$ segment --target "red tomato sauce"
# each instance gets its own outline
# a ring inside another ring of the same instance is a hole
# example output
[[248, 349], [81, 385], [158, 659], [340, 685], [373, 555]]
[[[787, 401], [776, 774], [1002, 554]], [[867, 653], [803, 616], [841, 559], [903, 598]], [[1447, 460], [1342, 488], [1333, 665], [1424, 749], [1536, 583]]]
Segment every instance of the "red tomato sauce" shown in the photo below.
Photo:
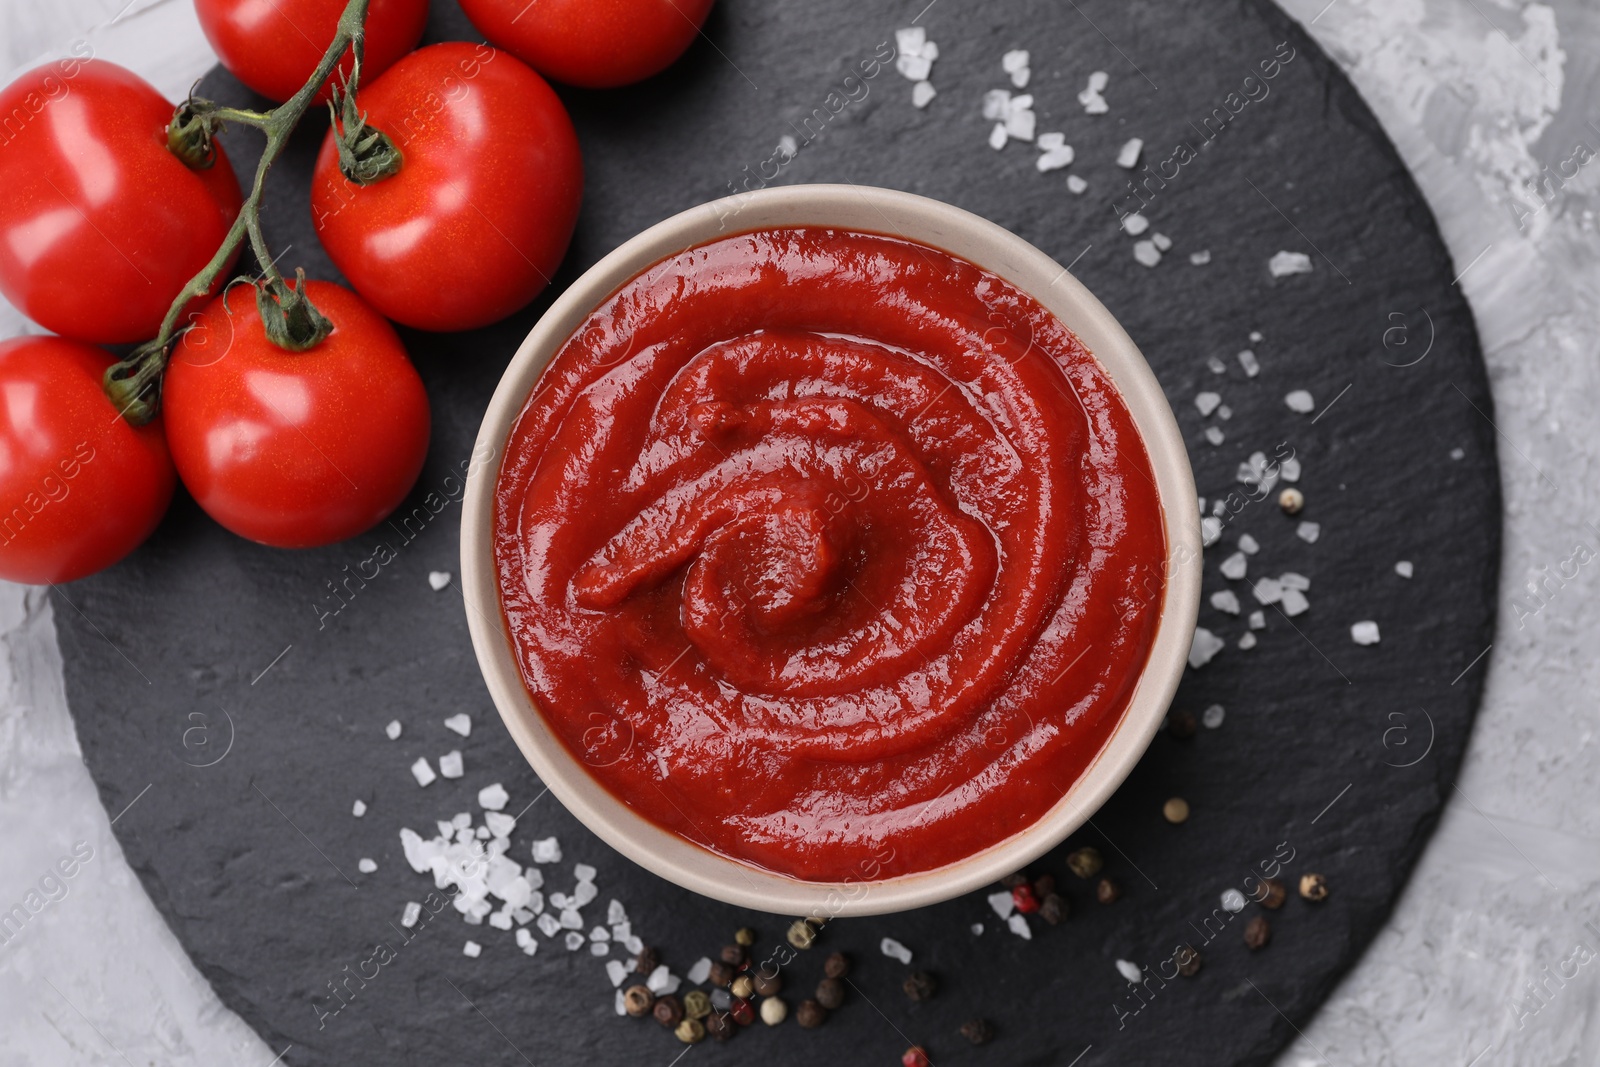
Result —
[[976, 853], [1035, 822], [1064, 796], [1119, 722], [1152, 643], [1164, 591], [1165, 535], [1153, 473], [1132, 419], [1103, 369], [1070, 331], [1038, 302], [995, 275], [934, 248], [886, 236], [819, 229], [774, 229], [725, 238], [665, 259], [620, 288], [587, 319], [547, 366], [511, 433], [496, 491], [495, 553], [502, 604], [525, 684], [555, 731], [606, 789], [649, 820], [720, 854], [810, 881], [861, 881], [935, 868]]

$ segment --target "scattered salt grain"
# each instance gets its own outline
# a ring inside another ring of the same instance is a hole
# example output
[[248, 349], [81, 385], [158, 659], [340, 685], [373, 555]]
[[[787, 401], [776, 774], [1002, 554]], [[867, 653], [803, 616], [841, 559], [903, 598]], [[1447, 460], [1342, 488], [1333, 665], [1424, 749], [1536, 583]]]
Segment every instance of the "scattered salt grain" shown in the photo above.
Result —
[[1066, 184], [1068, 191], [1075, 195], [1080, 195], [1086, 191], [1088, 187], [1087, 181], [1080, 176], [1076, 175], [1072, 175], [1067, 178]]
[[358, 862], [357, 866], [359, 872], [367, 874], [374, 873], [377, 869], [377, 865], [374, 860], [367, 858], [361, 858]]
[[415, 926], [421, 915], [421, 905], [415, 902], [409, 902], [404, 906], [401, 922], [402, 927], [409, 929]]
[[464, 955], [471, 958], [477, 958], [481, 955], [482, 947], [479, 943], [469, 940], [464, 943], [463, 950]]
[[1264, 611], [1256, 610], [1251, 613], [1248, 617], [1248, 624], [1251, 630], [1260, 630], [1264, 629], [1266, 624]]
[[1282, 600], [1283, 588], [1278, 580], [1271, 578], [1261, 578], [1252, 585], [1252, 593], [1259, 604], [1270, 605], [1278, 603]]
[[552, 914], [546, 913], [539, 916], [534, 922], [540, 930], [546, 937], [553, 937], [562, 929], [559, 920]]
[[460, 713], [444, 720], [442, 725], [463, 737], [470, 736], [472, 725], [470, 716], [465, 713]]
[[1259, 343], [1264, 340], [1264, 335], [1258, 331], [1251, 331], [1248, 337], [1251, 343]]
[[1120, 975], [1130, 984], [1140, 982], [1143, 975], [1141, 967], [1132, 961], [1121, 959], [1117, 959], [1115, 963], [1116, 968]]
[[985, 928], [983, 923], [973, 923], [970, 928], [973, 935], [976, 936], [981, 936], [983, 933]]
[[513, 926], [512, 918], [509, 912], [502, 911], [498, 911], [490, 915], [488, 924], [497, 929], [509, 931]]
[[1036, 167], [1039, 172], [1045, 173], [1061, 169], [1071, 164], [1075, 158], [1075, 149], [1070, 145], [1063, 144], [1053, 147], [1047, 147], [1044, 142], [1046, 137], [1060, 138], [1060, 134], [1046, 134], [1040, 136], [1036, 143], [1043, 151], [1036, 161]]
[[1287, 457], [1279, 464], [1279, 471], [1284, 481], [1293, 483], [1298, 481], [1302, 472], [1302, 466], [1300, 460], [1295, 457]]
[[1450, 458], [1455, 461], [1458, 461], [1464, 458], [1465, 454], [1465, 450], [1459, 447], [1451, 449], [1449, 454]]
[[903, 964], [909, 965], [913, 957], [912, 951], [900, 942], [892, 938], [886, 937], [880, 941], [880, 949], [883, 955], [896, 959]]
[[1164, 253], [1170, 250], [1172, 246], [1172, 240], [1164, 234], [1158, 232], [1152, 235], [1151, 240], [1158, 250]]
[[1141, 213], [1133, 212], [1122, 217], [1121, 224], [1125, 232], [1132, 236], [1141, 236], [1149, 227], [1149, 221]]
[[1001, 920], [1008, 919], [1015, 909], [1015, 900], [1010, 890], [1002, 890], [987, 895], [986, 900]]
[[561, 910], [559, 917], [560, 924], [563, 928], [571, 930], [581, 930], [583, 923], [582, 916], [576, 908], [569, 907]]
[[1077, 98], [1087, 114], [1095, 115], [1108, 113], [1109, 107], [1102, 94], [1108, 83], [1109, 77], [1105, 71], [1094, 71], [1089, 76], [1086, 89], [1078, 94]]
[[575, 889], [572, 900], [573, 906], [581, 908], [586, 906], [598, 897], [598, 890], [592, 881], [578, 883]]
[[1006, 128], [1003, 123], [996, 123], [992, 129], [988, 140], [989, 146], [993, 149], [998, 151], [1004, 148], [1008, 139]]
[[1221, 398], [1218, 393], [1210, 391], [1204, 391], [1197, 394], [1194, 399], [1194, 405], [1203, 417], [1208, 417], [1214, 412], [1221, 402]]
[[1237, 647], [1242, 650], [1249, 650], [1254, 648], [1257, 643], [1257, 635], [1251, 632], [1247, 632], [1238, 639]]
[[411, 772], [420, 787], [425, 787], [432, 783], [438, 777], [425, 757], [420, 757], [410, 768]]
[[1246, 905], [1246, 900], [1242, 892], [1234, 888], [1229, 888], [1222, 893], [1220, 899], [1221, 907], [1231, 913], [1240, 913]]
[[931, 72], [932, 61], [925, 56], [907, 53], [902, 53], [897, 56], [895, 65], [897, 71], [910, 81], [918, 82], [927, 80]]
[[580, 883], [593, 883], [597, 876], [597, 872], [596, 868], [588, 864], [579, 863], [574, 866], [574, 876], [576, 881]]
[[1219, 427], [1215, 426], [1211, 426], [1204, 431], [1204, 435], [1207, 441], [1214, 446], [1219, 446], [1224, 443], [1225, 439], [1224, 431]]
[[1209, 516], [1202, 518], [1201, 525], [1203, 547], [1209, 547], [1219, 541], [1222, 531], [1222, 524], [1219, 518]]
[[1161, 253], [1151, 240], [1142, 240], [1135, 243], [1133, 253], [1136, 261], [1149, 268], [1153, 268], [1158, 265], [1162, 257]]
[[1210, 598], [1210, 602], [1213, 608], [1231, 615], [1238, 615], [1241, 610], [1240, 602], [1237, 595], [1234, 591], [1225, 589], [1213, 593]]
[[1236, 357], [1241, 368], [1248, 377], [1254, 377], [1260, 372], [1260, 364], [1254, 352], [1250, 349], [1240, 350]]
[[609, 955], [611, 948], [609, 941], [603, 942], [590, 941], [590, 951], [592, 956], [599, 957]]
[[1214, 355], [1207, 358], [1207, 367], [1212, 373], [1220, 375], [1226, 373], [1226, 366], [1220, 358]]
[[912, 100], [913, 106], [919, 109], [925, 108], [938, 93], [930, 81], [924, 80], [914, 84], [912, 91]]
[[712, 964], [709, 958], [703, 957], [687, 970], [686, 976], [689, 982], [696, 985], [704, 983], [708, 978]]
[[1415, 570], [1411, 561], [1402, 560], [1396, 563], [1394, 567], [1395, 573], [1401, 577], [1408, 579], [1412, 578]]
[[497, 782], [480, 790], [478, 794], [478, 804], [487, 811], [500, 812], [506, 807], [509, 801], [509, 796], [502, 784]]
[[446, 571], [430, 571], [428, 578], [428, 582], [432, 590], [436, 592], [440, 591], [449, 585], [452, 579], [451, 573]]
[[1274, 277], [1283, 277], [1298, 274], [1310, 273], [1313, 269], [1310, 257], [1304, 253], [1281, 251], [1271, 257], [1268, 264], [1270, 273]]
[[1366, 646], [1379, 643], [1380, 637], [1378, 624], [1374, 621], [1368, 620], [1358, 622], [1352, 625], [1350, 630], [1352, 639], [1356, 644]]
[[402, 724], [397, 720], [392, 720], [385, 728], [385, 733], [390, 740], [394, 740], [399, 738], [402, 732]]
[[1125, 169], [1132, 169], [1137, 166], [1142, 150], [1144, 142], [1139, 138], [1131, 138], [1122, 146], [1116, 158], [1117, 165]]
[[1235, 552], [1225, 559], [1220, 566], [1221, 573], [1226, 577], [1232, 580], [1242, 579], [1247, 574], [1248, 561], [1243, 552]]
[[1279, 581], [1286, 590], [1291, 590], [1305, 591], [1310, 589], [1311, 583], [1309, 578], [1296, 572], [1285, 572], [1279, 576]]
[[1302, 414], [1310, 413], [1315, 407], [1312, 395], [1306, 390], [1293, 390], [1284, 397], [1285, 405], [1292, 411]]
[[730, 1010], [732, 999], [730, 991], [720, 987], [712, 990], [710, 997], [711, 1008], [715, 1011], [722, 1012]]
[[926, 28], [921, 26], [914, 26], [895, 30], [896, 46], [897, 54], [910, 54], [921, 55], [926, 43]]
[[352, 806], [352, 815], [358, 818], [364, 816], [367, 810], [367, 805], [363, 800], [357, 799]]
[[1225, 645], [1223, 640], [1204, 627], [1196, 627], [1188, 657], [1188, 665], [1192, 668], [1197, 669], [1208, 664]]
[[1218, 408], [1217, 413], [1218, 419], [1227, 420], [1231, 419], [1232, 413], [1232, 409], [1227, 405], [1223, 405]]
[[557, 863], [561, 861], [562, 855], [558, 839], [553, 837], [532, 841], [531, 852], [534, 863]]
[[680, 979], [672, 974], [666, 964], [660, 964], [651, 972], [646, 981], [647, 988], [653, 993], [660, 996], [675, 992], [681, 983]]
[[624, 907], [619, 901], [612, 899], [609, 903], [607, 909], [607, 923], [614, 926], [623, 923], [627, 922], [627, 915]]
[[1006, 924], [1014, 934], [1026, 940], [1031, 940], [1032, 932], [1025, 916], [1019, 913], [1011, 915]]
[[616, 1015], [623, 1017], [627, 1017], [627, 1004], [623, 989], [619, 988], [615, 991], [614, 1000], [614, 1010]]
[[1252, 454], [1247, 461], [1240, 464], [1236, 471], [1236, 481], [1258, 489], [1263, 494], [1269, 492], [1279, 479], [1279, 469], [1269, 461], [1263, 452], [1257, 451]]
[[499, 811], [488, 811], [485, 815], [485, 824], [491, 836], [495, 838], [508, 838], [516, 826], [516, 819]]
[[439, 757], [439, 774], [448, 779], [460, 779], [464, 773], [464, 762], [460, 750], [453, 750]]
[[1259, 552], [1260, 546], [1256, 539], [1248, 533], [1240, 534], [1238, 541], [1239, 550], [1247, 554], [1253, 555]]
[[1298, 616], [1310, 608], [1309, 602], [1304, 593], [1297, 589], [1291, 588], [1284, 588], [1282, 596], [1282, 609], [1285, 615], [1292, 617]]
[[568, 951], [577, 951], [583, 947], [585, 940], [582, 934], [575, 931], [566, 933], [564, 940], [565, 945]]
[[1298, 537], [1308, 543], [1315, 543], [1320, 536], [1320, 523], [1308, 521], [1302, 521], [1297, 527], [1296, 532]]
[[1013, 84], [1020, 89], [1027, 86], [1031, 73], [1029, 66], [1030, 58], [1028, 50], [1013, 50], [1005, 54], [1002, 58], [1002, 68], [1010, 77]]
[[[605, 966], [607, 974], [615, 987], [620, 987], [622, 983], [627, 977], [631, 969], [627, 964], [619, 960], [609, 960]], [[526, 931], [519, 931], [523, 935]]]
[[451, 824], [454, 829], [467, 829], [471, 827], [473, 823], [473, 818], [471, 812], [458, 812], [452, 817]]
[[1190, 254], [1189, 260], [1193, 266], [1202, 266], [1208, 264], [1211, 260], [1211, 253], [1207, 250], [1201, 250]]
[[1219, 704], [1213, 704], [1204, 709], [1201, 718], [1202, 724], [1209, 729], [1215, 729], [1221, 726], [1225, 718], [1225, 708]]

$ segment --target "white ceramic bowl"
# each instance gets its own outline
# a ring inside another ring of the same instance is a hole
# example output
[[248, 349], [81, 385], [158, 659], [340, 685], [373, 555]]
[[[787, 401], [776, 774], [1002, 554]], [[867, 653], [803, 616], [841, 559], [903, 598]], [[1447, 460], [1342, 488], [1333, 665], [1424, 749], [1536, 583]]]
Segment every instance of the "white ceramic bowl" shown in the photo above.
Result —
[[[470, 631], [482, 672], [507, 728], [538, 775], [561, 802], [603, 840], [642, 866], [697, 893], [740, 906], [787, 915], [847, 916], [895, 912], [942, 901], [990, 884], [1030, 863], [1086, 822], [1124, 780], [1157, 732], [1185, 665], [1195, 625], [1201, 581], [1199, 519], [1195, 486], [1178, 426], [1157, 381], [1132, 340], [1102, 304], [1064, 268], [1019, 237], [976, 215], [940, 202], [902, 192], [847, 185], [803, 185], [751, 192], [700, 206], [654, 225], [603, 258], [559, 297], [526, 337], [505, 372], [481, 424], [464, 500], [461, 571]], [[713, 853], [647, 821], [609, 793], [550, 729], [522, 683], [501, 609], [493, 557], [494, 491], [509, 432], [546, 363], [595, 307], [644, 268], [689, 247], [748, 230], [790, 226], [821, 226], [893, 235], [946, 250], [1008, 280], [1040, 301], [1085, 343], [1117, 387], [1140, 432], [1157, 480], [1168, 544], [1165, 596], [1152, 649], [1128, 708], [1102, 750], [1057, 805], [1031, 826], [979, 853], [938, 869], [882, 880], [841, 884], [808, 882], [768, 871]]]

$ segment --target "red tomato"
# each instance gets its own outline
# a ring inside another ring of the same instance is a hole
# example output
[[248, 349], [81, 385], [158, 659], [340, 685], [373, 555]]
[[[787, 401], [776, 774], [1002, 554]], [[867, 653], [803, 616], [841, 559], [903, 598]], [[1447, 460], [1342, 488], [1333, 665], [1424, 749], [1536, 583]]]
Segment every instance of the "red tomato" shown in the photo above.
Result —
[[316, 230], [331, 258], [358, 292], [389, 318], [426, 330], [453, 331], [483, 326], [511, 314], [544, 289], [566, 252], [577, 219], [583, 184], [581, 155], [575, 131], [562, 103], [545, 81], [514, 57], [481, 44], [441, 43], [417, 51], [359, 90], [357, 103], [369, 126], [385, 133], [401, 151], [400, 171], [364, 187], [351, 182], [340, 173], [335, 130], [326, 136], [313, 176], [311, 201]]
[[282, 350], [267, 340], [253, 294], [243, 287], [213, 301], [194, 318], [194, 326], [177, 344], [163, 383], [163, 407], [167, 436], [180, 478], [203, 509], [224, 527], [242, 536], [274, 547], [313, 547], [353, 537], [385, 518], [406, 496], [422, 468], [430, 433], [430, 411], [424, 387], [392, 326], [349, 290], [329, 282], [309, 281], [306, 295], [335, 326], [324, 340], [304, 353]]
[[51, 337], [29, 337], [0, 342], [0, 505], [10, 509], [0, 515], [0, 578], [25, 583], [60, 583], [75, 580], [117, 562], [145, 540], [162, 518], [174, 490], [175, 474], [159, 421], [136, 428], [120, 415], [101, 390], [102, 375], [114, 361], [107, 352], [84, 343]]
[[461, 7], [471, 22], [494, 44], [508, 50], [554, 81], [587, 88], [610, 88], [634, 83], [660, 72], [680, 56], [696, 38], [715, 0], [461, 0]]
[[[300, 90], [310, 78], [333, 39], [347, 0], [194, 0], [202, 30], [225, 68], [251, 89], [270, 99], [281, 103]], [[375, 76], [412, 50], [419, 42], [427, 21], [428, 0], [371, 0], [367, 18], [362, 75]], [[317, 101], [326, 101], [330, 84], [338, 84], [337, 71], [319, 91]], [[347, 49], [336, 68], [348, 74], [351, 66], [351, 51]]]
[[105, 61], [66, 59], [26, 72], [0, 93], [0, 291], [34, 321], [63, 336], [101, 343], [124, 343], [151, 339], [179, 290], [210, 260], [232, 224], [242, 201], [239, 185], [220, 147], [212, 167], [193, 171], [166, 148], [166, 129], [175, 109], [154, 88], [131, 72]]

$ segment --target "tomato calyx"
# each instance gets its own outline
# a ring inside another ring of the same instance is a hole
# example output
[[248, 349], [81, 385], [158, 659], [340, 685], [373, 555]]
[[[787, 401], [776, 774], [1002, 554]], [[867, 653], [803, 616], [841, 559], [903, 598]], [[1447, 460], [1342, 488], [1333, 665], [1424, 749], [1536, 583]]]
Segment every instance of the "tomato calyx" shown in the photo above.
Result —
[[359, 59], [354, 66], [350, 84], [335, 87], [328, 103], [332, 127], [335, 131], [340, 171], [350, 181], [361, 186], [371, 185], [398, 172], [402, 163], [402, 153], [387, 135], [366, 123], [367, 114], [358, 110], [352, 86], [359, 74]]
[[210, 169], [216, 161], [215, 135], [221, 130], [224, 121], [208, 106], [208, 102], [191, 97], [177, 107], [167, 130], [167, 148], [191, 170], [200, 171]]
[[256, 301], [262, 324], [268, 340], [278, 347], [293, 352], [302, 352], [314, 347], [333, 331], [333, 323], [316, 308], [305, 294], [306, 278], [303, 268], [296, 271], [296, 281], [291, 284], [281, 277], [261, 282], [255, 286]]

